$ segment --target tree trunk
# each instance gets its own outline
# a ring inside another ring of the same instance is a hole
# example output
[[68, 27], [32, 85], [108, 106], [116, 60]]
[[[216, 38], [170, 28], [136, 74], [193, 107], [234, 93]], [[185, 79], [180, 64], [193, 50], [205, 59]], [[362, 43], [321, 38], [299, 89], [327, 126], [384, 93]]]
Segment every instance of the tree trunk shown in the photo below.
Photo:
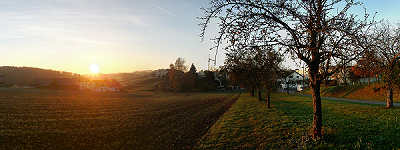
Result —
[[368, 87], [370, 87], [370, 77], [368, 77]]
[[329, 87], [328, 86], [328, 80], [324, 80], [325, 88]]
[[287, 95], [289, 95], [289, 84], [286, 84], [286, 87]]
[[270, 108], [270, 90], [268, 90], [267, 95], [267, 108]]
[[253, 87], [250, 91], [251, 97], [254, 97], [255, 93], [255, 92]]
[[393, 89], [389, 84], [387, 87], [387, 108], [392, 108], [393, 106]]
[[259, 103], [261, 100], [262, 102], [262, 94], [261, 96], [262, 91], [260, 86], [258, 86], [257, 89], [257, 95]]
[[379, 82], [379, 77], [380, 76], [376, 75], [378, 85], [380, 81]]
[[313, 83], [311, 86], [313, 102], [313, 137], [320, 137], [322, 134], [322, 110], [320, 92], [320, 83], [316, 82], [318, 83]]

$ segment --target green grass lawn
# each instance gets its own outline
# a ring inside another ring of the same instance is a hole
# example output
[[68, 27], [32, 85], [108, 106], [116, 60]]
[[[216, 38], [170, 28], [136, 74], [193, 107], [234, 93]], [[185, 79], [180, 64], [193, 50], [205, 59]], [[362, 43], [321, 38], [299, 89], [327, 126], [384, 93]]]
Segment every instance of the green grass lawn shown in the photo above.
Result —
[[400, 148], [400, 143], [398, 142], [400, 138], [400, 109], [385, 109], [381, 106], [328, 100], [322, 100], [323, 122], [323, 138], [315, 140], [310, 137], [312, 118], [312, 101], [310, 97], [291, 95], [289, 96], [284, 93], [277, 93], [272, 95], [272, 108], [268, 109], [265, 102], [257, 102], [256, 98], [246, 96], [242, 96], [222, 118], [212, 127], [207, 135], [198, 143], [197, 148], [202, 149], [387, 149]]

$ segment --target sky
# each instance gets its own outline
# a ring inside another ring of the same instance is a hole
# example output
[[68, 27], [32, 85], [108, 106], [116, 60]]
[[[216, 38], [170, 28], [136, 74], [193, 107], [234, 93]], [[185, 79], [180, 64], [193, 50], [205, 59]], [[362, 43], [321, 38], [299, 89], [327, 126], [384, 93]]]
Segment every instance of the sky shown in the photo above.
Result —
[[[199, 37], [202, 28], [197, 25], [203, 21], [197, 18], [205, 14], [200, 8], [209, 6], [209, 0], [83, 0], [0, 0], [0, 66], [25, 66], [64, 71], [82, 74], [89, 74], [91, 64], [98, 64], [100, 73], [109, 73], [128, 72], [166, 68], [179, 57], [185, 58], [187, 67], [193, 63], [198, 70], [206, 70], [208, 66], [208, 57], [214, 58], [216, 50], [209, 51], [215, 44], [209, 39], [217, 35], [218, 29], [215, 22], [207, 29], [204, 41]], [[369, 0], [363, 2], [369, 13], [377, 13], [376, 19], [387, 19], [393, 22], [399, 21], [400, 3], [394, 0], [377, 1]], [[223, 65], [224, 57], [224, 51], [220, 49], [217, 56], [217, 65]], [[289, 59], [283, 64], [293, 69], [298, 67]], [[349, 11], [360, 12], [361, 8]]]

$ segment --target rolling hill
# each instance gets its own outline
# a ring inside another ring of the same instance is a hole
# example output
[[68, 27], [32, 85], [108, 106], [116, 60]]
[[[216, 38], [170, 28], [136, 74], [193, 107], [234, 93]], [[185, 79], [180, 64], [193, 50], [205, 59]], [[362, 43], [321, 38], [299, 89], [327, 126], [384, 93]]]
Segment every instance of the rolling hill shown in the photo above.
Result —
[[[4, 74], [5, 81], [6, 85], [28, 86], [32, 83], [34, 79], [41, 78], [77, 78], [84, 77], [87, 75], [82, 75], [75, 73], [70, 72], [53, 70], [49, 69], [44, 69], [32, 67], [25, 67], [5, 66], [0, 66], [0, 74]], [[143, 71], [138, 71], [127, 73], [123, 73], [99, 74], [100, 79], [119, 79], [127, 81], [127, 85], [131, 85], [139, 81], [144, 80], [144, 83], [140, 83], [141, 86], [148, 86], [153, 80], [145, 81], [145, 79], [152, 75], [154, 71], [148, 70]], [[146, 82], [151, 82], [147, 84]]]
[[[386, 95], [387, 93], [385, 85], [383, 83], [377, 84], [379, 83], [371, 83], [369, 87], [367, 83], [360, 85], [356, 84], [356, 85], [341, 86], [321, 87], [321, 96], [332, 97], [345, 98], [361, 100], [372, 101], [386, 101]], [[399, 102], [400, 94], [398, 91], [395, 91], [394, 96], [394, 102]], [[311, 94], [310, 88], [306, 90], [301, 93], [310, 94]]]
[[5, 81], [7, 85], [13, 85], [26, 86], [30, 85], [33, 81], [34, 79], [39, 78], [69, 78], [80, 77], [81, 75], [74, 73], [63, 71], [58, 71], [49, 69], [45, 69], [30, 67], [24, 67], [4, 66], [0, 66], [0, 74], [4, 74]]
[[159, 84], [163, 83], [165, 81], [161, 78], [142, 78], [138, 79], [135, 79], [119, 83], [126, 88], [125, 89], [127, 90], [152, 90], [157, 89]]

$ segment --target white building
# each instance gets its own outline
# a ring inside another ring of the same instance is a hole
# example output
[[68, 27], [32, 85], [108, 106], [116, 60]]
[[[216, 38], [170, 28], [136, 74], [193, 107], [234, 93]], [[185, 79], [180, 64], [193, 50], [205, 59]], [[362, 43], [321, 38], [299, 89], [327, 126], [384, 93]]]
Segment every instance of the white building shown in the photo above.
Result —
[[89, 87], [90, 91], [97, 92], [116, 92], [120, 91], [123, 87], [114, 79], [110, 79], [112, 80], [92, 80], [94, 81], [90, 82]]
[[169, 70], [167, 69], [157, 69], [159, 70], [155, 70], [154, 73], [156, 78], [161, 78], [169, 73]]
[[89, 90], [89, 88], [90, 80], [86, 78], [74, 78], [73, 81], [79, 85], [79, 90]]
[[299, 85], [306, 86], [309, 84], [305, 82], [310, 78], [307, 78], [307, 75], [306, 77], [299, 73], [300, 72], [294, 71], [293, 73], [286, 77], [287, 78], [282, 79], [281, 84], [282, 88], [285, 89], [288, 87], [290, 88], [288, 89], [297, 89], [297, 88]]
[[107, 92], [108, 87], [107, 89], [107, 87], [102, 80], [93, 80], [89, 85], [90, 91], [97, 92]]

